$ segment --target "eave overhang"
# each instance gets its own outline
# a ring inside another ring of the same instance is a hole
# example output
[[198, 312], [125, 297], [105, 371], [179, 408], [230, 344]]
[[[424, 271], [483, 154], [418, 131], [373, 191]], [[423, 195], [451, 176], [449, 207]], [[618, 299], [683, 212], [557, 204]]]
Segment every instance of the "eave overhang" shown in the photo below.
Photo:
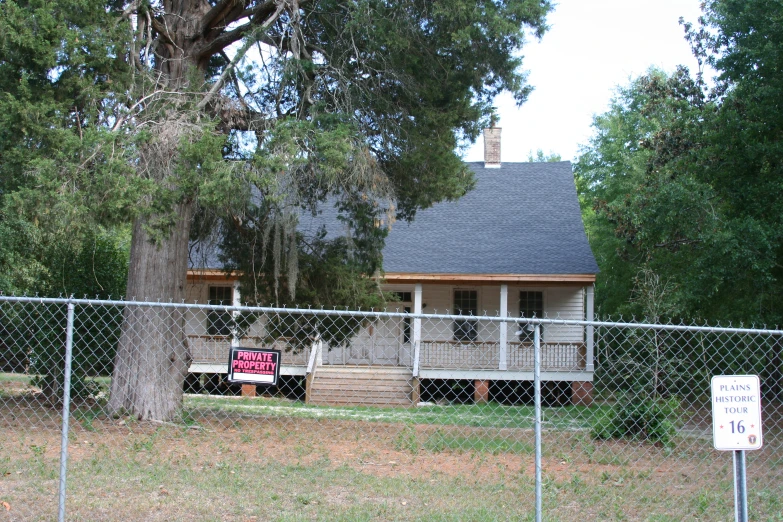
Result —
[[390, 284], [430, 283], [437, 284], [465, 284], [488, 285], [508, 284], [534, 286], [539, 285], [574, 285], [581, 286], [594, 284], [596, 278], [596, 274], [461, 274], [445, 273], [441, 274], [435, 273], [386, 273], [383, 278], [385, 283]]
[[[490, 285], [508, 284], [528, 286], [583, 286], [595, 284], [596, 274], [472, 274], [434, 273], [385, 273], [382, 280], [386, 284], [412, 284], [416, 283]], [[240, 275], [236, 272], [229, 273], [219, 269], [189, 269], [187, 275], [187, 282], [194, 282], [204, 281], [213, 282], [224, 282], [237, 280]]]

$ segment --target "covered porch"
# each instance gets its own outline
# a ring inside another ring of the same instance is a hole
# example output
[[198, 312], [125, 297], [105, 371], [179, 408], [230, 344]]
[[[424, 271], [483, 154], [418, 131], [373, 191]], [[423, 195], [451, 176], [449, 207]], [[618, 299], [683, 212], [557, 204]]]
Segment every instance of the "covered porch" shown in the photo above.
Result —
[[[454, 341], [420, 341], [419, 357], [410, 364], [389, 363], [387, 358], [377, 363], [368, 358], [365, 363], [358, 363], [346, 350], [344, 358], [331, 358], [326, 354], [322, 354], [320, 364], [328, 366], [376, 367], [382, 366], [413, 369], [417, 366], [420, 371], [455, 370], [467, 371], [476, 370], [506, 372], [533, 371], [533, 343], [509, 342], [504, 353], [499, 342], [462, 343]], [[227, 363], [232, 339], [228, 336], [188, 335], [188, 342], [192, 354], [191, 373], [227, 373]], [[587, 370], [586, 343], [541, 343], [541, 371], [582, 372]], [[311, 345], [297, 352], [287, 350], [286, 339], [280, 339], [270, 344], [259, 338], [245, 338], [238, 341], [237, 345], [254, 348], [268, 348], [281, 350], [283, 375], [299, 375], [307, 367], [313, 350]]]
[[[508, 297], [515, 292], [530, 293], [523, 282], [512, 282], [513, 286], [490, 281], [479, 287], [475, 281], [444, 284], [404, 283], [396, 280], [387, 290], [401, 295], [400, 302], [391, 305], [397, 312], [369, 316], [346, 346], [330, 347], [321, 342], [310, 345], [298, 343], [298, 350], [292, 350], [288, 339], [281, 337], [271, 341], [267, 317], [263, 318], [240, 339], [234, 339], [229, 335], [204, 335], [199, 325], [204, 324], [204, 318], [192, 318], [188, 339], [192, 360], [190, 372], [196, 374], [226, 374], [230, 345], [278, 349], [281, 353], [281, 375], [304, 378], [309, 392], [314, 384], [333, 378], [333, 389], [345, 391], [356, 385], [358, 393], [367, 393], [374, 381], [384, 381], [386, 371], [405, 381], [409, 405], [418, 403], [418, 383], [423, 380], [460, 380], [475, 383], [477, 400], [485, 400], [488, 394], [480, 392], [494, 382], [532, 382], [534, 350], [532, 336], [521, 333], [519, 321], [497, 321], [498, 317], [520, 317], [522, 307]], [[573, 384], [589, 392], [593, 377], [594, 344], [592, 327], [575, 324], [544, 325], [541, 336], [541, 380]], [[549, 289], [537, 281], [546, 306], [542, 314], [575, 321], [593, 318], [593, 285], [580, 286], [573, 283]], [[449, 312], [452, 298], [459, 288], [476, 288], [479, 304], [493, 316], [456, 316]], [[340, 383], [341, 373], [345, 375], [345, 382]]]
[[[490, 398], [490, 388], [493, 382], [530, 382], [534, 380], [533, 354], [534, 348], [531, 343], [512, 342], [508, 344], [504, 353], [499, 343], [493, 342], [461, 343], [450, 341], [420, 341], [418, 350], [414, 348], [411, 364], [353, 364], [333, 360], [330, 364], [322, 342], [317, 343], [298, 352], [286, 351], [287, 342], [283, 339], [267, 345], [257, 338], [241, 339], [238, 344], [247, 347], [267, 347], [281, 350], [281, 375], [301, 378], [305, 389], [305, 403], [325, 405], [366, 405], [408, 407], [418, 404], [422, 395], [422, 383], [437, 381], [467, 381], [474, 387], [473, 398], [474, 402], [487, 402]], [[591, 402], [593, 372], [586, 370], [586, 344], [541, 343], [541, 378], [543, 382], [566, 383], [573, 392], [571, 401], [575, 404]], [[226, 374], [228, 370], [228, 354], [232, 342], [230, 337], [194, 336], [188, 337], [193, 357], [190, 372], [196, 374]], [[243, 394], [255, 395], [255, 386], [243, 388]], [[506, 355], [505, 362], [501, 356], [502, 352]]]

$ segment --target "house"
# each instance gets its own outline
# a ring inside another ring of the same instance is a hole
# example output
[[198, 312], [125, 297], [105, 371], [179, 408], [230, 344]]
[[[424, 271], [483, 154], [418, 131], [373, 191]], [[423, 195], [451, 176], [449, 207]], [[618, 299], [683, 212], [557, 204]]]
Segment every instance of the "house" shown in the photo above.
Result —
[[[334, 347], [314, 356], [320, 366], [308, 369], [309, 351], [284, 356], [283, 371], [307, 379], [307, 399], [329, 403], [382, 403], [391, 396], [395, 379], [406, 390], [390, 403], [411, 404], [441, 387], [466, 386], [477, 402], [492, 398], [494, 388], [533, 381], [531, 334], [510, 323], [482, 321], [481, 316], [557, 318], [567, 320], [593, 320], [593, 287], [598, 268], [585, 235], [570, 163], [501, 163], [500, 158], [500, 128], [485, 130], [485, 162], [469, 164], [476, 177], [476, 188], [457, 201], [443, 202], [418, 212], [412, 223], [398, 222], [391, 227], [383, 252], [384, 288], [399, 297], [390, 307], [424, 317], [384, 317], [365, 326], [347, 347]], [[558, 325], [542, 329], [542, 380], [577, 404], [591, 401], [594, 353], [592, 328], [579, 325]], [[189, 320], [194, 356], [193, 372], [225, 372], [229, 339], [204, 317]], [[235, 282], [215, 267], [192, 269], [188, 275], [190, 298], [203, 302], [240, 302]], [[466, 316], [464, 320], [427, 319], [446, 314]], [[388, 381], [376, 392], [371, 391], [372, 382]], [[351, 387], [358, 389], [355, 397], [348, 396]], [[331, 386], [336, 395], [323, 391]]]

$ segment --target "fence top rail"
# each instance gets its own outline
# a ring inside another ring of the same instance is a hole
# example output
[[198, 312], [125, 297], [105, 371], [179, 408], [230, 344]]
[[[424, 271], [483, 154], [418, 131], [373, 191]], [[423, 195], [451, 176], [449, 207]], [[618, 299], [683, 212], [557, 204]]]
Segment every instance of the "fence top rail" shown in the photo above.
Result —
[[463, 320], [467, 318], [496, 323], [511, 323], [515, 325], [532, 325], [573, 326], [634, 329], [648, 329], [667, 331], [681, 331], [709, 333], [746, 334], [750, 335], [783, 336], [783, 330], [762, 328], [743, 328], [678, 324], [661, 324], [637, 322], [604, 321], [596, 320], [591, 321], [566, 319], [546, 318], [505, 317], [484, 315], [424, 314], [417, 314], [409, 312], [393, 312], [370, 310], [349, 310], [317, 308], [233, 306], [178, 302], [122, 300], [61, 297], [56, 298], [32, 296], [10, 296], [0, 295], [0, 304], [4, 302], [18, 303], [61, 304], [91, 307], [107, 306], [203, 310], [215, 310], [227, 312], [240, 312], [264, 314], [302, 314], [321, 316], [353, 316], [360, 315], [366, 318], [408, 318], [430, 320]]

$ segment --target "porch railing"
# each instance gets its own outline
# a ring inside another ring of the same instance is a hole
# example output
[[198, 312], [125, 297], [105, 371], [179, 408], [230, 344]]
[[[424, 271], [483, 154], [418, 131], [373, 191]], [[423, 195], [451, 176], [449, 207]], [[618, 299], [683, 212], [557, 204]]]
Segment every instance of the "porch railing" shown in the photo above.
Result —
[[[420, 344], [419, 368], [424, 369], [467, 369], [498, 370], [500, 362], [500, 344], [496, 342], [461, 343], [456, 341], [430, 341], [422, 340]], [[584, 343], [542, 343], [541, 368], [545, 371], [577, 371], [585, 369], [586, 348]], [[190, 335], [188, 339], [194, 363], [227, 363], [231, 337], [224, 336]], [[264, 343], [262, 338], [254, 337], [240, 339], [239, 344], [246, 347], [265, 347], [281, 350], [284, 366], [307, 366], [311, 349], [307, 347], [299, 352], [286, 351], [286, 339], [278, 339], [273, 344]], [[533, 343], [509, 342], [507, 346], [507, 370], [512, 371], [533, 371]]]
[[[483, 342], [463, 343], [456, 341], [423, 341], [421, 343], [421, 354], [420, 367], [427, 369], [498, 369], [500, 364], [500, 344], [496, 342]], [[541, 343], [541, 368], [545, 371], [577, 371], [585, 369], [586, 352], [585, 343]], [[511, 342], [507, 343], [507, 369], [511, 371], [532, 371], [534, 352], [532, 343]]]
[[[231, 342], [231, 336], [188, 335], [188, 340], [192, 358], [194, 363], [228, 363], [228, 359]], [[286, 339], [278, 339], [271, 343], [265, 343], [263, 338], [255, 337], [246, 337], [239, 340], [239, 346], [251, 348], [268, 348], [280, 350], [282, 357], [282, 364], [286, 366], [307, 366], [310, 350], [309, 346], [298, 352], [287, 351]]]

